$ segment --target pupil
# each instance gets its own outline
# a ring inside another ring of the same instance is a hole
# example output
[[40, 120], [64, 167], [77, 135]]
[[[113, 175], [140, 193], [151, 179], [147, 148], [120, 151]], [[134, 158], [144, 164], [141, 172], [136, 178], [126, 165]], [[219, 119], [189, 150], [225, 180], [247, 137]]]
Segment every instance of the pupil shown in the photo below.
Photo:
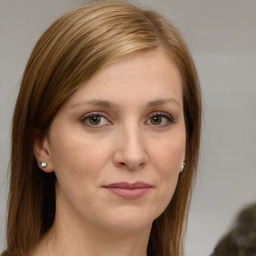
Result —
[[90, 123], [94, 125], [97, 124], [101, 123], [100, 122], [100, 116], [94, 116], [90, 117]]
[[156, 116], [152, 118], [152, 124], [156, 125], [161, 123], [162, 119], [161, 117], [157, 116]]

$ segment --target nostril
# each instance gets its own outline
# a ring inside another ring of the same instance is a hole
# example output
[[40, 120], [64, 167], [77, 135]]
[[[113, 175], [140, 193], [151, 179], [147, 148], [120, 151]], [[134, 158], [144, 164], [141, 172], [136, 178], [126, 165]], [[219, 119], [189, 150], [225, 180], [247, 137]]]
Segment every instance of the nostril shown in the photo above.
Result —
[[145, 164], [142, 163], [138, 165], [127, 164], [124, 162], [119, 162], [119, 165], [123, 167], [125, 167], [131, 170], [134, 170], [139, 168], [143, 166]]

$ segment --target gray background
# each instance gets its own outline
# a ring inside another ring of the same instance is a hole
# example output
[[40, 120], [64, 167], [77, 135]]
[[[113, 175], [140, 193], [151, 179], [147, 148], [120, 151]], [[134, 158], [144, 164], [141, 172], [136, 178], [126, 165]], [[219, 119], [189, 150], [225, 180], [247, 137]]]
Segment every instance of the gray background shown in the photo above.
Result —
[[[139, 6], [157, 10], [171, 19], [182, 33], [190, 48], [198, 68], [204, 99], [204, 115], [203, 136], [198, 180], [194, 192], [186, 242], [186, 256], [202, 256], [209, 255], [218, 240], [230, 226], [234, 217], [241, 208], [247, 204], [256, 201], [256, 162], [255, 158], [256, 132], [256, 120], [255, 116], [256, 102], [256, 87], [255, 83], [256, 63], [256, 0], [175, 0], [141, 1], [128, 1]], [[69, 10], [88, 2], [80, 0], [0, 0], [0, 150], [0, 250], [4, 247], [5, 217], [5, 207], [7, 196], [7, 178], [6, 171], [8, 166], [11, 117], [21, 77], [28, 58], [35, 43], [44, 30], [57, 18]]]

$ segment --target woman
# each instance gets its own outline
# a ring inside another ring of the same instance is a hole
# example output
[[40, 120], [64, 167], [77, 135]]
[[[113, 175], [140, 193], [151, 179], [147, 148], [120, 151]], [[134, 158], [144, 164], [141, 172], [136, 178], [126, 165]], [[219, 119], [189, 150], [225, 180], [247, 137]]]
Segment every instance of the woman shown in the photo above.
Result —
[[125, 256], [161, 255], [166, 256], [183, 254], [183, 240], [193, 181], [195, 177], [199, 151], [201, 118], [201, 103], [199, 83], [194, 63], [182, 38], [174, 27], [163, 18], [154, 12], [141, 10], [129, 4], [114, 2], [88, 4], [59, 18], [40, 38], [32, 53], [25, 70], [13, 118], [10, 189], [7, 231], [7, 248], [2, 255], [98, 255]]

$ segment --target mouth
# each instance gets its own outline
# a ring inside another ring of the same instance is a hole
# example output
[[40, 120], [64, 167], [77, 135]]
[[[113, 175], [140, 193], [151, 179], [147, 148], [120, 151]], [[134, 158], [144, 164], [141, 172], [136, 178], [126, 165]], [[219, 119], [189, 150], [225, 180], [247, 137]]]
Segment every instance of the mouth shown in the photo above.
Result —
[[136, 199], [141, 197], [148, 192], [153, 188], [153, 186], [147, 183], [141, 182], [130, 183], [126, 182], [122, 182], [118, 183], [115, 183], [104, 186], [102, 186], [110, 192], [120, 197], [127, 199]]

